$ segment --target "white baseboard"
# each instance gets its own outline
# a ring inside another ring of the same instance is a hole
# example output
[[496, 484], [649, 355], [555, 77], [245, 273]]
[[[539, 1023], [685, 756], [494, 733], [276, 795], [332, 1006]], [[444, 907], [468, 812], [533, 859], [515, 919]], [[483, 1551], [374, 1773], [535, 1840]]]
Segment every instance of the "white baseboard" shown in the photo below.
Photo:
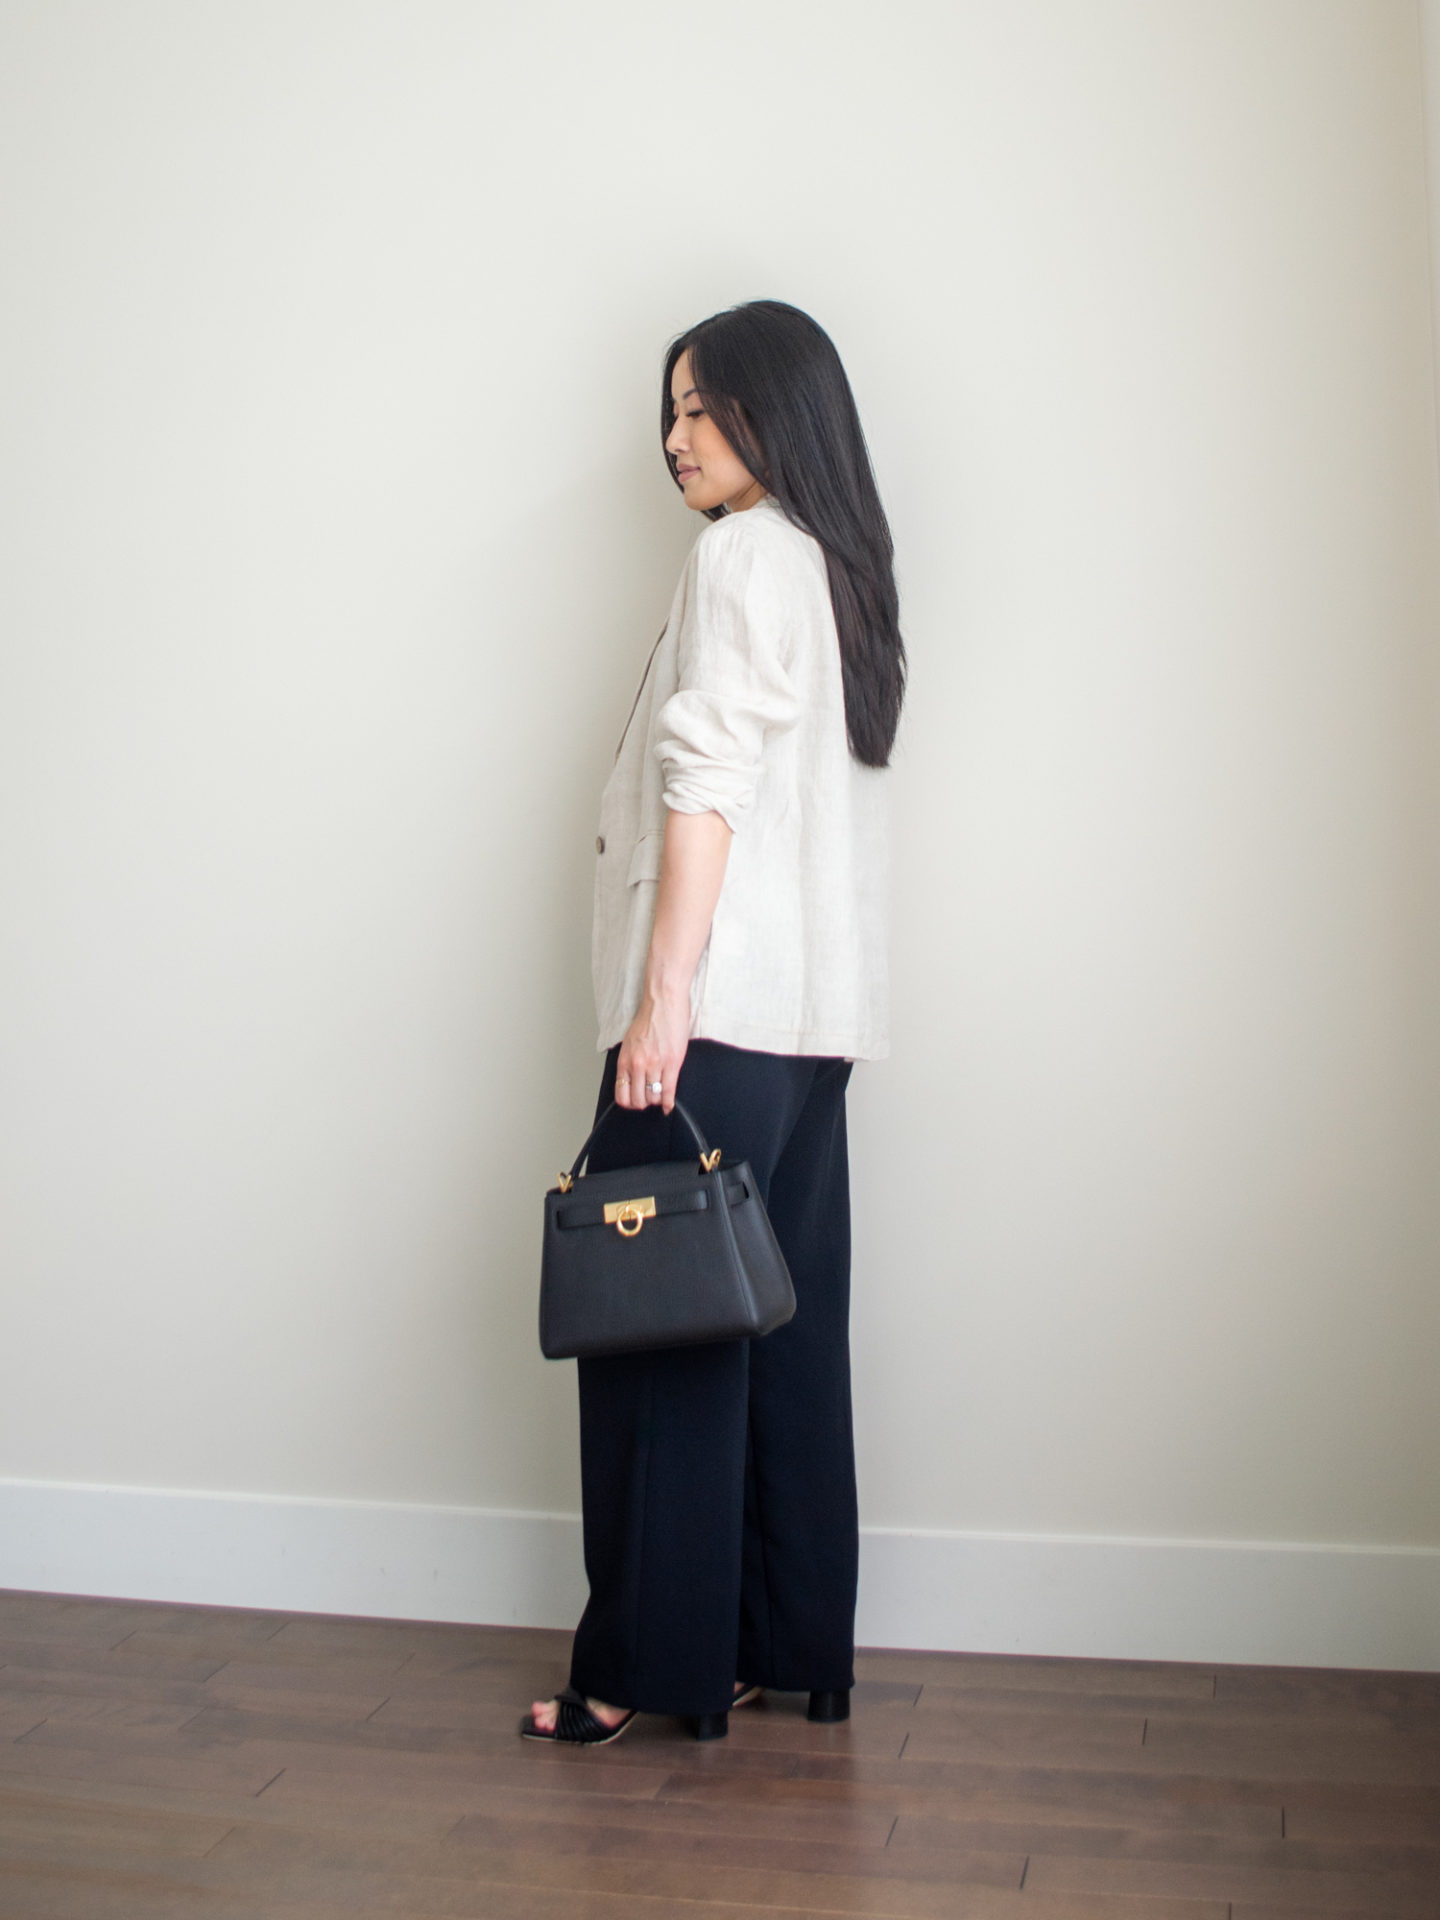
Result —
[[573, 1627], [586, 1595], [578, 1516], [420, 1505], [0, 1480], [0, 1587], [266, 1609], [486, 1624]]
[[[1108, 1658], [1440, 1670], [1440, 1549], [986, 1534], [865, 1529], [857, 1638], [862, 1645]], [[188, 1603], [475, 1623], [572, 1627], [586, 1595], [576, 1515], [190, 1492], [0, 1480], [0, 1587]]]
[[1222, 1541], [874, 1531], [863, 1538], [859, 1641], [865, 1644], [1087, 1657], [1428, 1671], [1440, 1670], [1440, 1549]]

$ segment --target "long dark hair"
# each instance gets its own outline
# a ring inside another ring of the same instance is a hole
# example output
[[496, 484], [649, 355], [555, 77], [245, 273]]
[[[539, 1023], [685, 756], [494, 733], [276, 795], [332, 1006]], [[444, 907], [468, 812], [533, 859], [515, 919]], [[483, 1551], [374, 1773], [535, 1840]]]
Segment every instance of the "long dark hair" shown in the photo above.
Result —
[[[692, 378], [707, 411], [744, 465], [776, 500], [791, 521], [816, 539], [824, 552], [839, 642], [847, 729], [851, 752], [865, 765], [883, 768], [890, 760], [904, 695], [906, 667], [893, 566], [893, 545], [851, 389], [833, 342], [811, 316], [781, 301], [761, 300], [732, 307], [697, 324], [672, 342], [665, 363], [662, 393], [662, 443], [673, 426], [671, 379], [680, 355], [689, 352]], [[707, 515], [719, 519], [727, 510], [716, 506]], [[676, 461], [665, 454], [677, 486]]]

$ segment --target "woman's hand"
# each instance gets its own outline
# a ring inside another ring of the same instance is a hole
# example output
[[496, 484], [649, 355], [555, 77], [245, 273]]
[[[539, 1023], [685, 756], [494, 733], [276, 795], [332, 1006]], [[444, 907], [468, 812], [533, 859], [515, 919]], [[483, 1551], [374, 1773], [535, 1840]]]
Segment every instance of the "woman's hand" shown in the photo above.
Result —
[[690, 814], [670, 811], [667, 815], [655, 912], [640, 1007], [621, 1044], [616, 1076], [615, 1104], [635, 1110], [658, 1103], [668, 1115], [674, 1108], [677, 1080], [688, 1047], [692, 979], [709, 934], [728, 859], [731, 829], [717, 812]]
[[688, 1046], [691, 1009], [688, 986], [683, 995], [673, 991], [659, 1000], [647, 995], [621, 1044], [616, 1073], [616, 1103], [623, 1107], [638, 1108], [658, 1102], [667, 1114], [673, 1109], [677, 1080]]

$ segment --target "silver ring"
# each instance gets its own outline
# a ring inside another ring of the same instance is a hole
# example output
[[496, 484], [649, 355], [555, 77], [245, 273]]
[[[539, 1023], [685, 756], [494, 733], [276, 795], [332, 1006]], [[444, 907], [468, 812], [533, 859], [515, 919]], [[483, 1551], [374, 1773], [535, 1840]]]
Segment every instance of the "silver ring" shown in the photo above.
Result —
[[659, 1081], [647, 1082], [647, 1090], [652, 1094], [660, 1094], [663, 1090], [663, 1082]]

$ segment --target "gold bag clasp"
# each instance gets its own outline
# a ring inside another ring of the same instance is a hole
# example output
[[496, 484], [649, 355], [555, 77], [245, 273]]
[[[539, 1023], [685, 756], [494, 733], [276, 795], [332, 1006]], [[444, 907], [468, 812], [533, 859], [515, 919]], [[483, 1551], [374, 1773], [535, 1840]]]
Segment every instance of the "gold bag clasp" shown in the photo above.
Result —
[[604, 1224], [614, 1224], [623, 1237], [635, 1237], [640, 1232], [643, 1219], [654, 1217], [657, 1211], [654, 1196], [604, 1204]]

